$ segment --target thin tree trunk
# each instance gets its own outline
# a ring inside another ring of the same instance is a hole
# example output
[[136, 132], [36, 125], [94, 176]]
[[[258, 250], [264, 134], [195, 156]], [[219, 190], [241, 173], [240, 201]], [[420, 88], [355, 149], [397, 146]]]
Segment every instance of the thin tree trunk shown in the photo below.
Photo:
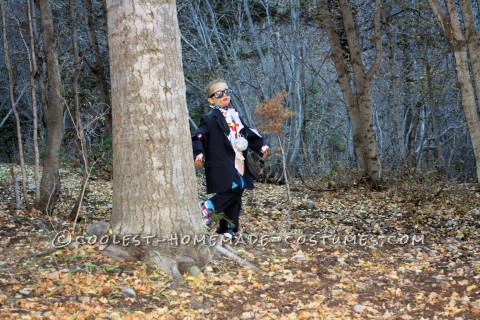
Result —
[[416, 168], [421, 169], [424, 154], [424, 147], [426, 135], [425, 125], [426, 117], [426, 112], [425, 107], [420, 104], [419, 115], [419, 131], [417, 135], [418, 145], [417, 149], [415, 150], [416, 160], [415, 164]]
[[57, 49], [57, 42], [54, 34], [53, 17], [52, 11], [48, 0], [37, 0], [40, 9], [42, 36], [43, 36], [46, 66], [48, 77], [48, 107], [46, 107], [44, 112], [46, 131], [46, 143], [42, 176], [41, 183], [41, 193], [40, 198], [36, 200], [35, 207], [45, 213], [50, 213], [55, 205], [60, 189], [59, 161], [60, 149], [62, 141], [63, 121], [62, 123], [63, 111], [63, 103], [62, 99], [63, 91], [63, 85], [61, 80]]
[[[198, 199], [193, 162], [191, 158], [191, 145], [181, 51], [180, 38], [175, 1], [163, 2], [152, 0], [135, 1], [131, 0], [121, 1], [107, 0], [111, 74], [112, 79], [113, 131], [113, 181], [113, 207], [111, 221], [113, 233], [119, 236], [137, 235], [141, 246], [109, 246], [108, 252], [124, 252], [127, 256], [146, 261], [150, 265], [160, 268], [177, 280], [192, 266], [203, 266], [209, 258], [208, 248], [200, 243], [194, 243], [194, 237], [198, 238], [205, 232], [198, 209]], [[150, 240], [150, 245], [145, 241], [147, 236], [154, 236]], [[190, 241], [184, 241], [186, 236], [190, 236]]]
[[83, 176], [81, 184], [81, 189], [80, 193], [77, 197], [77, 199], [69, 217], [71, 221], [77, 221], [80, 209], [84, 196], [89, 177], [89, 170], [88, 157], [86, 147], [86, 143], [84, 134], [84, 130], [81, 118], [78, 90], [78, 82], [81, 72], [81, 62], [79, 54], [78, 44], [76, 38], [76, 19], [75, 0], [69, 0], [71, 20], [71, 34], [75, 64], [75, 69], [72, 80], [72, 93], [74, 98], [75, 118], [74, 126], [80, 141], [83, 170]]
[[406, 151], [405, 148], [405, 140], [403, 132], [403, 126], [402, 122], [403, 118], [403, 109], [399, 101], [399, 92], [397, 78], [397, 72], [393, 44], [392, 34], [390, 28], [390, 24], [387, 27], [387, 37], [389, 48], [389, 57], [392, 92], [393, 106], [394, 112], [394, 116], [395, 130], [398, 142], [398, 146], [400, 153], [400, 164], [405, 158]]
[[17, 139], [19, 151], [19, 158], [21, 166], [22, 176], [22, 190], [26, 209], [30, 212], [31, 208], [29, 201], [27, 191], [27, 177], [24, 157], [20, 118], [17, 109], [17, 107], [14, 96], [14, 84], [13, 71], [9, 55], [9, 49], [7, 37], [6, 26], [6, 19], [4, 6], [2, 1], [0, 1], [0, 7], [2, 19], [3, 46], [4, 50], [4, 60], [7, 71], [9, 83], [9, 96], [12, 106], [12, 108], [16, 122]]
[[287, 196], [288, 209], [286, 221], [286, 226], [285, 230], [287, 234], [288, 233], [290, 229], [291, 223], [292, 207], [291, 196], [290, 188], [287, 171], [287, 165], [285, 152], [283, 146], [282, 139], [281, 141], [280, 133], [276, 133], [277, 139], [281, 153], [282, 159], [282, 170], [285, 181]]
[[[262, 67], [262, 72], [264, 76], [268, 79], [268, 76], [266, 60], [265, 56], [263, 53], [261, 44], [259, 40], [258, 34], [253, 23], [253, 21], [250, 12], [248, 2], [248, 0], [244, 0], [243, 3], [244, 8], [248, 23], [251, 36], [251, 40], [252, 40], [254, 44], [260, 59], [260, 63]], [[267, 92], [269, 93], [264, 93], [264, 97], [268, 94], [272, 94], [272, 92]], [[263, 86], [261, 89], [263, 90]]]
[[[225, 66], [221, 66], [228, 70], [232, 70], [234, 69], [224, 45], [222, 43], [222, 38], [219, 31], [217, 27], [217, 22], [215, 19], [215, 14], [211, 5], [210, 0], [204, 0], [211, 20], [211, 25], [214, 38], [216, 42], [216, 48], [212, 43], [211, 47], [215, 52], [219, 47], [223, 58]], [[240, 94], [234, 96], [240, 100], [240, 105], [236, 104], [236, 100], [232, 99], [232, 104], [234, 104], [237, 109], [244, 111], [242, 115], [248, 123], [253, 123], [251, 116], [251, 112], [245, 112], [245, 107], [247, 104], [244, 100], [243, 95], [240, 91]], [[229, 82], [236, 88], [241, 88], [238, 82], [238, 79], [232, 71], [232, 77]]]
[[[267, 39], [272, 39], [272, 26], [270, 9], [269, 0], [263, 1], [262, 0], [260, 1], [263, 6], [265, 10], [265, 14], [267, 19]], [[266, 46], [267, 46], [266, 59], [265, 63], [266, 65], [266, 79], [270, 80], [270, 78], [272, 74], [271, 55], [271, 51], [272, 41], [267, 41]], [[274, 93], [273, 85], [273, 81], [267, 81], [267, 83], [269, 95], [273, 95]]]
[[7, 114], [4, 118], [0, 123], [0, 128], [2, 128], [4, 124], [8, 121], [9, 117], [13, 114], [13, 110], [11, 107], [9, 111]]
[[407, 134], [406, 149], [407, 153], [406, 154], [405, 163], [413, 166], [416, 162], [415, 145], [415, 141], [417, 134], [420, 116], [421, 103], [418, 101], [414, 109], [411, 113], [411, 120], [406, 122], [412, 123], [410, 127]]
[[[17, 177], [16, 170], [12, 167], [10, 170], [10, 171], [12, 178], [12, 183], [14, 191], [15, 204], [15, 208], [16, 210], [20, 210], [21, 209], [20, 190], [18, 183], [18, 179]], [[1, 7], [3, 5], [1, 4], [0, 4]]]
[[445, 169], [445, 158], [443, 154], [443, 149], [440, 134], [439, 113], [437, 103], [434, 96], [434, 90], [432, 82], [433, 78], [430, 62], [427, 58], [426, 61], [426, 73], [427, 81], [428, 95], [431, 112], [432, 120], [433, 134], [435, 142], [435, 146], [436, 156], [438, 161], [437, 165], [441, 173], [443, 173]]
[[375, 130], [375, 136], [377, 137], [378, 141], [378, 155], [379, 167], [381, 171], [383, 161], [384, 159], [383, 151], [384, 147], [384, 140], [383, 136], [384, 136], [382, 129], [382, 126], [379, 118], [379, 114], [378, 110], [373, 111], [374, 120], [374, 124], [373, 126]]
[[[28, 82], [27, 84], [25, 84], [17, 98], [15, 102], [15, 105], [19, 105], [18, 104], [22, 98], [28, 86]], [[4, 118], [0, 123], [0, 128], [3, 127], [3, 126], [11, 115], [12, 113], [13, 115], [13, 110], [12, 107]], [[9, 98], [5, 100], [5, 104], [10, 100]]]
[[29, 58], [30, 66], [30, 84], [32, 105], [33, 123], [33, 136], [34, 158], [34, 171], [35, 193], [35, 199], [39, 199], [41, 194], [40, 189], [40, 154], [38, 144], [38, 114], [37, 105], [36, 82], [36, 78], [38, 75], [38, 71], [36, 58], [35, 41], [32, 14], [32, 5], [31, 0], [26, 0], [27, 4], [27, 10], [29, 26], [30, 40], [30, 54]]
[[299, 9], [300, 5], [298, 0], [290, 0], [290, 9], [292, 32], [294, 41], [292, 45], [290, 57], [292, 68], [292, 75], [290, 88], [291, 88], [290, 92], [291, 110], [296, 114], [291, 118], [290, 133], [290, 138], [287, 147], [287, 163], [290, 165], [295, 164], [301, 140], [301, 134], [303, 122], [303, 116], [304, 114], [301, 93], [301, 64], [303, 63], [300, 59], [302, 48], [302, 41], [298, 36], [300, 32], [300, 16]]
[[89, 66], [91, 71], [97, 82], [99, 87], [100, 99], [105, 117], [105, 134], [111, 134], [112, 119], [111, 117], [112, 111], [110, 107], [109, 88], [106, 72], [102, 62], [102, 58], [99, 47], [96, 33], [94, 12], [93, 7], [92, 0], [85, 0], [84, 2], [85, 6], [86, 22], [90, 47], [93, 53], [94, 60], [93, 65]]

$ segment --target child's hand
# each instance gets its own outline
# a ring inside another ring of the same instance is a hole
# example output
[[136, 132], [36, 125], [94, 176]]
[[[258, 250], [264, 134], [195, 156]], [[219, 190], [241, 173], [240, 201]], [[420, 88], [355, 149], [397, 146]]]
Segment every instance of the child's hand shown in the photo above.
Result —
[[203, 154], [198, 154], [195, 159], [195, 166], [199, 168], [202, 168], [203, 164]]
[[262, 154], [262, 158], [265, 159], [267, 157], [269, 148], [266, 144], [265, 146], [263, 146], [261, 150]]

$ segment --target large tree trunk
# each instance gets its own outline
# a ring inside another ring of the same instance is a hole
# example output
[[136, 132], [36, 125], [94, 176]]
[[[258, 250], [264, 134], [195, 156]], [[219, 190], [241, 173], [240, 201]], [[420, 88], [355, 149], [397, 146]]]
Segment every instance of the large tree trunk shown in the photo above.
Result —
[[460, 0], [460, 4], [462, 11], [464, 19], [465, 29], [465, 40], [466, 38], [469, 54], [470, 55], [471, 69], [473, 74], [476, 92], [477, 102], [480, 97], [480, 41], [475, 24], [472, 9], [472, 5], [471, 1], [464, 0]]
[[[332, 58], [335, 64], [340, 85], [353, 129], [353, 140], [355, 149], [365, 180], [370, 188], [378, 190], [379, 186], [380, 175], [374, 127], [373, 129], [371, 92], [370, 85], [372, 80], [380, 65], [382, 53], [380, 25], [380, 2], [377, 0], [374, 18], [377, 51], [375, 60], [368, 71], [364, 68], [352, 12], [348, 2], [344, 0], [339, 0], [339, 7], [341, 14], [342, 27], [348, 44], [348, 48], [342, 46], [340, 37], [335, 28], [334, 22], [325, 0], [319, 0], [319, 6], [323, 13], [324, 22], [329, 38], [332, 49]], [[347, 64], [350, 64], [353, 71], [353, 88]]]
[[[442, 11], [438, 0], [429, 0], [430, 5], [434, 13], [438, 23], [447, 39], [454, 53], [455, 64], [455, 68], [458, 80], [461, 96], [461, 101], [469, 131], [474, 153], [476, 165], [477, 180], [480, 184], [480, 121], [478, 113], [478, 108], [475, 98], [475, 91], [469, 64], [468, 53], [468, 41], [459, 19], [457, 10], [452, 0], [446, 0], [448, 16]], [[467, 35], [470, 37], [475, 36], [470, 29]]]
[[[144, 260], [150, 265], [161, 268], [176, 279], [190, 267], [203, 265], [208, 261], [209, 253], [207, 246], [193, 244], [193, 237], [203, 235], [204, 229], [200, 215], [197, 211], [197, 193], [191, 147], [183, 69], [181, 58], [180, 33], [178, 25], [175, 1], [168, 2], [127, 0], [123, 1], [107, 0], [111, 74], [112, 80], [113, 142], [113, 209], [111, 221], [114, 234], [120, 236], [136, 235], [142, 242], [141, 246], [131, 247], [109, 246], [111, 252], [121, 251], [128, 257]], [[172, 241], [160, 242], [156, 240], [178, 236], [178, 244], [185, 235], [191, 235], [188, 245], [173, 245]], [[148, 242], [155, 245], [148, 245], [144, 237], [155, 236]]]
[[475, 101], [475, 95], [468, 64], [468, 57], [465, 46], [463, 49], [455, 50], [454, 54], [455, 60], [455, 67], [458, 79], [461, 95], [462, 105], [470, 134], [472, 144], [476, 163], [477, 180], [480, 184], [480, 122]]
[[62, 139], [62, 134], [63, 124], [62, 120], [64, 107], [62, 99], [63, 91], [63, 86], [60, 75], [57, 50], [57, 42], [54, 35], [53, 16], [51, 8], [48, 0], [36, 0], [39, 6], [41, 18], [41, 27], [44, 44], [45, 58], [48, 77], [48, 104], [45, 108], [44, 114], [46, 130], [46, 143], [43, 168], [40, 190], [41, 194], [40, 198], [36, 200], [35, 207], [45, 213], [50, 213], [57, 199], [60, 188], [59, 163], [59, 156]]
[[359, 110], [362, 117], [363, 134], [362, 145], [357, 147], [357, 150], [361, 148], [363, 149], [364, 153], [363, 157], [364, 165], [363, 169], [365, 178], [369, 187], [375, 190], [380, 190], [379, 182], [380, 174], [376, 140], [374, 127], [371, 94], [370, 81], [366, 81], [364, 88], [364, 92], [359, 96]]

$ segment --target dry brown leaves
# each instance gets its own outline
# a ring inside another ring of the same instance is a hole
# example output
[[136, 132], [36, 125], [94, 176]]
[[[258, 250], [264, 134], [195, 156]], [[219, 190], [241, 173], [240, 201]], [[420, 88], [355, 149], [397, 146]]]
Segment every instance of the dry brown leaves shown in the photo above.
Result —
[[[11, 190], [9, 183], [2, 180], [0, 208], [0, 266], [0, 305], [2, 318], [46, 319], [50, 318], [91, 319], [305, 319], [472, 319], [480, 317], [479, 193], [464, 186], [451, 186], [442, 192], [440, 197], [413, 202], [415, 194], [392, 188], [380, 193], [370, 193], [360, 188], [330, 192], [312, 192], [295, 185], [291, 234], [285, 235], [286, 199], [284, 187], [257, 183], [256, 190], [246, 192], [242, 217], [242, 241], [235, 246], [240, 255], [258, 265], [263, 272], [255, 273], [219, 256], [197, 276], [186, 275], [183, 283], [173, 288], [163, 273], [146, 268], [143, 263], [127, 263], [110, 260], [99, 253], [98, 246], [80, 245], [56, 249], [51, 246], [52, 233], [38, 229], [38, 215], [12, 211]], [[107, 219], [111, 205], [111, 183], [103, 180], [92, 180], [82, 212], [83, 221], [78, 232], [82, 232], [85, 225], [93, 221]], [[63, 209], [66, 216], [79, 181], [64, 179]]]

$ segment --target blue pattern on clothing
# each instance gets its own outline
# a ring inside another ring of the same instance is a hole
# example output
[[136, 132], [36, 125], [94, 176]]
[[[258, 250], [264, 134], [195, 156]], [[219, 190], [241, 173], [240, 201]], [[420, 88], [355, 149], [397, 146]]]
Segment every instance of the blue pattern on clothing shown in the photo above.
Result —
[[[241, 188], [243, 189], [245, 184], [244, 181], [244, 180], [243, 176], [239, 173], [237, 171], [237, 173], [240, 178], [241, 184]], [[238, 184], [234, 182], [232, 182], [232, 188], [230, 189], [234, 189], [239, 186], [238, 185]]]
[[213, 203], [209, 200], [208, 199], [205, 203], [205, 204], [208, 209], [215, 210]]

